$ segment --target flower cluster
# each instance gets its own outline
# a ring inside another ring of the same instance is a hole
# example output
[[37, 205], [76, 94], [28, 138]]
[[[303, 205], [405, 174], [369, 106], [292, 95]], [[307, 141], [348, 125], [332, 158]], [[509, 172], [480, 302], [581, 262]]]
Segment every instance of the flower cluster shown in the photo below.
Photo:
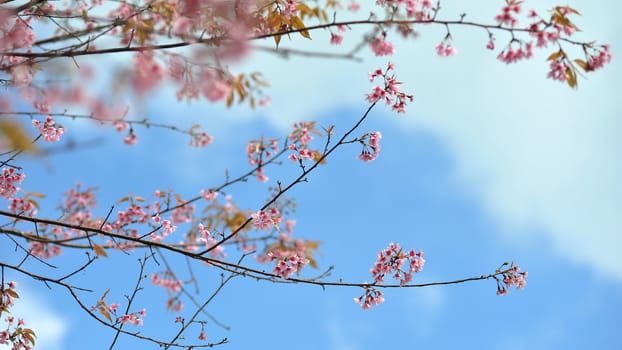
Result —
[[267, 212], [263, 210], [259, 210], [258, 212], [251, 214], [253, 222], [253, 226], [257, 229], [263, 230], [267, 230], [273, 227], [278, 229], [280, 224], [282, 220], [282, 216], [278, 208], [270, 208]]
[[264, 263], [275, 262], [273, 273], [283, 278], [288, 278], [293, 272], [299, 272], [302, 268], [308, 264], [312, 267], [318, 267], [313, 257], [313, 251], [318, 249], [319, 242], [315, 241], [307, 241], [300, 239], [292, 239], [293, 228], [295, 224], [295, 220], [286, 220], [285, 225], [285, 232], [281, 232], [278, 237], [278, 241], [268, 245], [265, 249], [264, 254], [255, 255], [255, 258], [258, 263]]
[[393, 45], [385, 40], [385, 36], [383, 34], [383, 36], [372, 39], [370, 46], [371, 50], [373, 51], [376, 56], [385, 56], [392, 55], [395, 51], [395, 49]]
[[11, 212], [18, 213], [28, 216], [36, 216], [37, 210], [32, 200], [26, 197], [22, 198], [15, 197], [10, 199], [9, 207], [8, 207]]
[[218, 196], [218, 192], [211, 190], [208, 191], [204, 189], [203, 188], [200, 192], [201, 197], [203, 197], [206, 201], [213, 202], [216, 198]]
[[16, 172], [15, 168], [7, 167], [2, 169], [2, 173], [0, 176], [0, 196], [1, 196], [7, 199], [11, 198], [19, 191], [19, 187], [16, 186], [16, 184], [20, 184], [25, 178], [25, 174]]
[[137, 94], [142, 96], [157, 87], [160, 81], [164, 78], [166, 71], [155, 59], [153, 52], [149, 51], [142, 52], [139, 52], [134, 55], [134, 69], [131, 75], [131, 80], [133, 89]]
[[213, 142], [213, 137], [205, 132], [201, 132], [192, 135], [192, 139], [190, 143], [190, 146], [197, 147], [205, 147], [209, 145]]
[[379, 68], [374, 71], [369, 73], [369, 78], [372, 83], [377, 77], [382, 77], [384, 81], [384, 87], [377, 85], [373, 88], [372, 92], [366, 95], [367, 102], [374, 103], [380, 100], [385, 100], [387, 105], [391, 105], [393, 110], [399, 113], [404, 113], [407, 101], [413, 102], [414, 97], [405, 93], [400, 90], [399, 85], [402, 83], [397, 81], [394, 74], [390, 75], [395, 68], [395, 67], [392, 63], [388, 63], [386, 71]]
[[52, 117], [48, 116], [46, 119], [45, 123], [41, 124], [40, 120], [33, 120], [32, 125], [39, 130], [45, 141], [50, 142], [55, 142], [59, 141], [61, 136], [66, 130], [61, 126], [55, 126], [56, 124]]
[[416, 252], [415, 250], [411, 250], [407, 253], [404, 252], [399, 244], [391, 243], [388, 247], [378, 253], [376, 262], [370, 271], [375, 283], [380, 284], [384, 283], [384, 277], [388, 275], [399, 281], [402, 286], [412, 281], [412, 274], [421, 271], [425, 262], [422, 251]]
[[446, 38], [442, 41], [435, 47], [437, 55], [443, 57], [447, 57], [451, 56], [456, 55], [458, 51], [455, 47], [451, 45], [451, 43], [448, 38]]
[[[5, 51], [12, 51], [18, 49], [27, 49], [32, 47], [36, 40], [36, 35], [32, 28], [29, 19], [25, 20], [19, 17], [16, 17], [12, 20], [6, 22], [12, 22], [12, 26], [8, 23], [0, 23], [0, 32], [2, 35], [2, 40], [0, 40], [0, 50]], [[6, 15], [4, 12], [0, 16]]]
[[501, 61], [507, 64], [514, 63], [519, 61], [523, 59], [529, 59], [533, 57], [533, 42], [529, 42], [525, 43], [519, 42], [519, 47], [514, 49], [513, 45], [514, 41], [507, 46], [506, 50], [501, 51], [497, 57]]
[[0, 317], [3, 312], [7, 311], [14, 305], [15, 299], [19, 298], [19, 295], [15, 291], [18, 282], [10, 281], [5, 286], [0, 284]]
[[502, 12], [496, 15], [494, 19], [500, 25], [508, 25], [514, 28], [518, 24], [518, 20], [515, 16], [521, 12], [521, 7], [522, 1], [518, 0], [506, 0], [506, 5], [502, 7]]
[[556, 44], [562, 35], [571, 36], [578, 30], [577, 26], [572, 23], [568, 17], [571, 14], [578, 14], [577, 11], [569, 7], [561, 7], [557, 6], [551, 11], [552, 13], [549, 21], [546, 21], [540, 17], [534, 10], [530, 11], [529, 17], [534, 19], [535, 21], [528, 26], [528, 28], [532, 37], [536, 38], [536, 47], [540, 48], [547, 47], [549, 43]]
[[6, 329], [0, 331], [0, 345], [12, 345], [10, 349], [17, 350], [30, 350], [33, 348], [35, 341], [35, 333], [30, 329], [25, 327], [25, 321], [21, 318], [16, 321], [10, 312], [11, 307], [13, 307], [15, 300], [19, 298], [16, 288], [17, 283], [12, 281], [0, 286], [0, 317], [4, 312], [8, 313], [4, 320], [7, 325]]
[[550, 64], [550, 69], [547, 77], [555, 80], [564, 82], [567, 81], [570, 69], [568, 65], [564, 61], [560, 60], [552, 60]]
[[374, 306], [376, 306], [384, 302], [383, 293], [375, 288], [371, 286], [364, 287], [365, 294], [359, 297], [354, 298], [354, 301], [361, 306], [363, 310], [367, 310]]
[[330, 43], [333, 45], [341, 45], [341, 44], [343, 40], [343, 36], [335, 33], [331, 33]]
[[288, 144], [288, 149], [294, 151], [287, 157], [293, 162], [306, 159], [314, 160], [319, 153], [308, 148], [310, 142], [314, 139], [314, 135], [321, 136], [321, 134], [315, 127], [315, 122], [298, 122], [293, 125], [293, 130], [288, 136], [288, 141], [292, 143]]
[[177, 227], [171, 223], [171, 221], [165, 219], [163, 220], [157, 215], [151, 219], [157, 224], [161, 224], [161, 233], [154, 232], [149, 235], [150, 239], [157, 242], [161, 242], [165, 238], [171, 234], [176, 231]]
[[357, 158], [366, 162], [375, 160], [379, 154], [380, 148], [379, 142], [382, 137], [381, 133], [377, 130], [376, 132], [364, 134], [359, 140], [363, 147], [361, 153]]
[[183, 281], [175, 279], [173, 279], [165, 277], [160, 277], [157, 273], [156, 275], [155, 273], [151, 275], [151, 283], [154, 285], [160, 286], [172, 292], [177, 292], [181, 291], [181, 287], [183, 286]]
[[265, 174], [263, 167], [264, 162], [264, 158], [268, 158], [279, 151], [278, 140], [274, 139], [270, 139], [264, 140], [264, 137], [259, 140], [252, 140], [247, 143], [246, 151], [249, 164], [253, 166], [257, 166], [256, 176], [259, 181], [263, 182], [267, 182], [269, 179]]
[[408, 18], [414, 19], [418, 21], [428, 21], [432, 19], [434, 11], [433, 1], [429, 0], [377, 0], [376, 4], [385, 8], [392, 15], [404, 12]]
[[295, 272], [299, 271], [310, 261], [303, 256], [296, 255], [296, 254], [285, 257], [277, 257], [275, 253], [271, 252], [266, 255], [272, 259], [270, 260], [277, 260], [275, 267], [274, 265], [273, 273], [278, 276], [285, 279]]
[[501, 271], [501, 268], [507, 265], [509, 265], [505, 263], [497, 270], [497, 274], [503, 272], [502, 275], [503, 279], [499, 279], [499, 278], [495, 276], [497, 283], [497, 295], [505, 295], [509, 293], [509, 288], [513, 286], [519, 289], [525, 288], [526, 283], [526, 279], [528, 276], [528, 272], [519, 272], [520, 268], [512, 263], [506, 271]]
[[35, 256], [40, 258], [49, 259], [53, 257], [61, 255], [62, 251], [61, 247], [57, 245], [50, 244], [43, 242], [33, 241], [29, 241], [29, 253]]
[[[204, 244], [206, 249], [210, 249], [218, 243], [218, 240], [214, 236], [210, 230], [202, 224], [198, 224], [197, 228], [199, 235], [198, 239]], [[224, 258], [227, 256], [224, 252], [224, 248], [221, 244], [210, 251], [210, 254], [215, 257]]]
[[170, 218], [171, 222], [175, 224], [179, 224], [191, 222], [194, 215], [196, 209], [195, 205], [188, 204], [184, 204], [175, 208]]
[[146, 311], [147, 310], [143, 309], [138, 312], [135, 312], [128, 314], [123, 315], [117, 318], [117, 322], [119, 322], [123, 324], [132, 324], [138, 326], [142, 326], [143, 324], [143, 319], [146, 315]]
[[601, 68], [607, 64], [611, 62], [612, 56], [609, 50], [609, 45], [603, 45], [601, 50], [596, 50], [595, 54], [589, 56], [585, 69], [587, 71], [593, 71]]

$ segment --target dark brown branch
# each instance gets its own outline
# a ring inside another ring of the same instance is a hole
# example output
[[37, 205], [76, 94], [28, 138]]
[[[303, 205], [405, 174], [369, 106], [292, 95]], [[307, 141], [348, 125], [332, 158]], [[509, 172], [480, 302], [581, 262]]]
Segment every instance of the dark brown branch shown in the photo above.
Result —
[[145, 336], [137, 332], [129, 332], [105, 321], [98, 316], [88, 307], [82, 302], [76, 292], [76, 290], [81, 290], [91, 292], [91, 290], [76, 287], [58, 280], [39, 275], [33, 273], [18, 267], [0, 262], [0, 266], [8, 268], [28, 276], [34, 279], [55, 284], [66, 288], [80, 308], [88, 314], [92, 318], [101, 324], [107, 327], [124, 334], [132, 336], [136, 338], [152, 342], [160, 346], [185, 348], [187, 349], [212, 347], [227, 343], [229, 339], [225, 338], [216, 343], [191, 345], [187, 345], [176, 343], [170, 343], [158, 340], [151, 337]]

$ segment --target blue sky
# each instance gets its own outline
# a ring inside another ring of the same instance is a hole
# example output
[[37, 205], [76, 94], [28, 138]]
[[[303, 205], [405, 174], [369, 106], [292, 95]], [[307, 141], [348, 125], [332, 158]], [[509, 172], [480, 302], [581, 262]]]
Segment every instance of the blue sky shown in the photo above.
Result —
[[[435, 56], [434, 48], [445, 34], [443, 28], [424, 28], [418, 41], [398, 44], [394, 61], [399, 77], [416, 97], [407, 114], [397, 116], [377, 107], [360, 130], [383, 132], [381, 157], [369, 164], [357, 161], [359, 146], [345, 147], [290, 194], [298, 200], [296, 235], [322, 240], [320, 265], [337, 267], [330, 278], [366, 282], [377, 251], [393, 241], [426, 252], [427, 264], [415, 281], [449, 280], [488, 273], [508, 259], [530, 272], [526, 288], [498, 298], [493, 280], [445, 287], [387, 291], [385, 304], [366, 312], [351, 301], [360, 290], [279, 285], [239, 279], [225, 288], [208, 311], [233, 329], [228, 332], [208, 323], [208, 339], [230, 338], [229, 348], [280, 348], [355, 350], [398, 347], [493, 349], [622, 349], [619, 327], [622, 321], [622, 259], [617, 251], [622, 247], [622, 184], [620, 103], [617, 99], [622, 66], [618, 61], [622, 41], [616, 15], [622, 5], [575, 1], [570, 4], [582, 11], [580, 38], [611, 43], [614, 60], [610, 66], [581, 80], [577, 92], [546, 78], [546, 52], [539, 52], [533, 61], [507, 66], [485, 50], [486, 33], [470, 29], [451, 29], [459, 55], [445, 59]], [[362, 96], [371, 88], [366, 73], [387, 60], [368, 57], [363, 63], [309, 59], [279, 60], [265, 54], [255, 54], [238, 69], [261, 70], [272, 85], [272, 107], [252, 112], [243, 108], [230, 110], [205, 103], [176, 104], [170, 91], [161, 91], [142, 106], [139, 113], [184, 126], [199, 123], [216, 138], [208, 149], [188, 149], [185, 138], [167, 132], [138, 130], [140, 143], [132, 149], [121, 145], [120, 137], [82, 123], [66, 123], [70, 137], [83, 140], [105, 135], [106, 141], [98, 147], [28, 162], [25, 189], [48, 193], [52, 198], [45, 202], [53, 209], [57, 195], [79, 181], [99, 188], [99, 211], [104, 214], [111, 203], [130, 192], [147, 196], [155, 189], [173, 188], [186, 197], [222, 181], [225, 167], [233, 174], [245, 170], [244, 142], [261, 134], [270, 137], [284, 136], [293, 120], [315, 120], [343, 131], [367, 108]], [[38, 331], [40, 349], [71, 349], [96, 344], [95, 348], [107, 348], [112, 335], [84, 316], [63, 292], [17, 277], [26, 296], [16, 307]], [[119, 288], [118, 280], [134, 280], [138, 266], [135, 258], [116, 254], [113, 259], [97, 262], [92, 275], [79, 276], [81, 284], [101, 291], [112, 286], [111, 297], [121, 301], [133, 282]], [[144, 332], [154, 334], [169, 334], [175, 314], [164, 312], [165, 293], [157, 290], [140, 300], [149, 308]], [[466, 11], [468, 15], [488, 21], [499, 8], [484, 1], [470, 2], [466, 9], [448, 0], [444, 5], [447, 17]], [[267, 197], [263, 186], [253, 182], [230, 189], [236, 201], [255, 208]], [[270, 169], [271, 182], [288, 179], [294, 173], [285, 169]], [[309, 47], [327, 48], [328, 34], [317, 33]], [[207, 269], [201, 295], [207, 295], [214, 282], [214, 271]], [[82, 255], [64, 255], [57, 263], [75, 263]], [[147, 347], [124, 338], [119, 348]], [[538, 8], [547, 8], [556, 3], [546, 0]], [[3, 242], [3, 255], [11, 248]], [[505, 38], [497, 36], [498, 48]]]

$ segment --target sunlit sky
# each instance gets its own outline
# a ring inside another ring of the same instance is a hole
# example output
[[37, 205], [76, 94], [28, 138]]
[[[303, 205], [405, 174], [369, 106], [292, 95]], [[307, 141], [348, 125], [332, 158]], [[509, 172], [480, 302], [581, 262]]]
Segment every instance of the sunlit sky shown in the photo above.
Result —
[[[622, 3], [573, 0], [570, 4], [581, 11], [578, 39], [610, 43], [614, 58], [611, 65], [580, 80], [578, 91], [546, 78], [548, 52], [538, 52], [533, 60], [508, 66], [496, 60], [496, 53], [485, 50], [487, 32], [456, 27], [451, 29], [458, 56], [438, 58], [433, 49], [445, 35], [444, 27], [424, 27], [418, 40], [405, 42], [387, 37], [398, 47], [393, 58], [399, 78], [416, 97], [405, 115], [395, 115], [382, 106], [376, 107], [359, 132], [382, 131], [382, 150], [377, 160], [366, 164], [356, 159], [360, 146], [344, 147], [290, 194], [298, 201], [295, 235], [321, 241], [320, 268], [336, 267], [329, 279], [366, 282], [377, 252], [390, 242], [425, 251], [427, 263], [414, 281], [425, 282], [457, 279], [490, 273], [505, 261], [513, 261], [529, 273], [526, 289], [498, 297], [494, 280], [450, 286], [386, 291], [385, 304], [365, 312], [351, 300], [362, 293], [359, 289], [280, 285], [237, 278], [219, 294], [207, 311], [232, 329], [227, 331], [210, 322], [205, 329], [211, 342], [227, 337], [231, 342], [221, 348], [327, 349], [348, 350], [405, 347], [495, 349], [622, 349], [622, 256], [622, 183], [622, 145], [619, 95], [621, 28], [617, 17], [622, 11]], [[137, 129], [139, 144], [130, 148], [121, 144], [122, 136], [79, 122], [66, 121], [67, 137], [81, 142], [105, 137], [97, 146], [27, 162], [24, 189], [50, 194], [42, 214], [53, 217], [58, 195], [79, 182], [98, 187], [98, 213], [103, 216], [115, 200], [129, 193], [148, 197], [155, 189], [173, 189], [186, 198], [223, 182], [225, 169], [236, 175], [247, 169], [244, 147], [250, 138], [285, 136], [294, 120], [315, 120], [342, 133], [367, 109], [364, 96], [371, 88], [366, 72], [388, 63], [364, 50], [364, 62], [296, 57], [286, 61], [265, 53], [256, 53], [234, 69], [263, 72], [271, 84], [272, 106], [253, 111], [203, 103], [177, 103], [171, 90], [164, 89], [145, 99], [133, 113], [184, 126], [200, 123], [214, 138], [214, 144], [204, 149], [190, 149], [185, 138], [166, 131]], [[18, 275], [10, 275], [19, 282], [23, 296], [13, 312], [24, 317], [39, 334], [37, 349], [108, 348], [114, 334], [83, 314], [63, 289], [47, 287]], [[119, 253], [97, 262], [90, 272], [75, 277], [74, 283], [98, 290], [83, 299], [92, 304], [109, 287], [110, 297], [122, 303], [138, 273], [137, 257]], [[175, 313], [165, 312], [166, 293], [148, 286], [137, 303], [148, 307], [144, 334], [173, 334]], [[443, 2], [444, 18], [456, 18], [465, 11], [470, 18], [490, 22], [503, 1]], [[259, 208], [268, 195], [264, 186], [253, 180], [230, 188], [235, 201], [249, 208]], [[311, 43], [295, 37], [292, 44], [330, 50], [328, 33], [316, 32]], [[199, 295], [205, 298], [217, 284], [216, 269], [194, 272], [204, 278]], [[268, 169], [269, 185], [289, 181], [296, 172], [276, 168]], [[151, 346], [123, 337], [118, 348], [147, 348]], [[553, 1], [531, 1], [524, 6], [545, 9], [557, 4]], [[65, 255], [54, 262], [73, 263], [84, 255]], [[342, 49], [346, 51], [358, 41], [346, 34]], [[497, 35], [498, 48], [509, 38]], [[3, 254], [13, 248], [3, 240]], [[197, 337], [198, 329], [186, 336]]]

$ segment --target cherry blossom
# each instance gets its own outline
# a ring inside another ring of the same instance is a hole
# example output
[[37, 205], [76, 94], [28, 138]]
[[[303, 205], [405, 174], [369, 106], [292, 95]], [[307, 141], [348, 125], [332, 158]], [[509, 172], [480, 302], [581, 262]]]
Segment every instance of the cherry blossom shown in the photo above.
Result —
[[457, 49], [445, 40], [444, 40], [436, 46], [436, 49], [437, 55], [443, 57], [447, 57], [452, 56], [457, 54]]
[[297, 255], [291, 255], [287, 257], [281, 258], [276, 258], [272, 252], [267, 255], [277, 261], [273, 270], [273, 273], [278, 276], [285, 279], [295, 272], [299, 271], [308, 263], [308, 259], [301, 257]]
[[395, 51], [395, 50], [394, 46], [390, 43], [386, 41], [384, 36], [373, 39], [371, 42], [370, 47], [376, 56], [383, 56], [392, 55]]
[[348, 10], [352, 12], [356, 12], [360, 10], [361, 5], [358, 3], [354, 1], [351, 1], [348, 5]]
[[518, 48], [513, 47], [513, 42], [503, 51], [501, 51], [497, 57], [499, 60], [507, 64], [514, 63], [524, 59], [529, 59], [533, 57], [533, 42], [530, 41], [524, 44], [520, 43], [519, 44]]
[[514, 0], [506, 0], [506, 5], [502, 8], [502, 12], [494, 17], [496, 22], [500, 25], [508, 25], [514, 28], [518, 24], [518, 20], [515, 16], [521, 12], [521, 7], [522, 1]]
[[20, 189], [15, 185], [22, 183], [26, 176], [22, 173], [18, 173], [14, 168], [8, 167], [2, 168], [2, 175], [0, 175], [0, 196], [9, 199], [13, 197]]
[[251, 214], [253, 222], [253, 226], [258, 229], [263, 230], [267, 230], [273, 227], [278, 228], [282, 218], [281, 214], [277, 208], [272, 208], [268, 211], [260, 210], [255, 213]]
[[207, 191], [203, 189], [200, 192], [200, 194], [206, 201], [213, 202], [216, 198], [218, 196], [218, 192], [212, 190], [208, 191]]
[[152, 90], [158, 85], [165, 75], [165, 70], [155, 59], [153, 52], [149, 51], [136, 53], [134, 56], [134, 69], [131, 76], [131, 80], [134, 91], [139, 95], [143, 95]]
[[400, 87], [401, 83], [397, 81], [394, 74], [389, 75], [395, 68], [393, 64], [389, 63], [387, 66], [386, 72], [379, 68], [369, 74], [370, 81], [374, 81], [378, 77], [382, 77], [384, 81], [384, 87], [378, 85], [374, 87], [371, 93], [365, 95], [368, 102], [373, 103], [384, 99], [387, 105], [391, 105], [393, 110], [399, 113], [404, 113], [407, 101], [413, 101], [414, 97], [401, 91]]
[[569, 67], [567, 64], [562, 61], [557, 60], [553, 60], [550, 64], [550, 70], [548, 74], [547, 73], [547, 77], [552, 79], [555, 80], [564, 82], [567, 80]]
[[414, 250], [404, 252], [399, 244], [391, 243], [388, 247], [378, 253], [376, 262], [370, 271], [375, 283], [381, 284], [384, 283], [384, 278], [388, 275], [399, 281], [400, 285], [404, 285], [412, 281], [412, 274], [422, 271], [425, 261], [422, 251], [417, 252]]
[[331, 34], [330, 43], [334, 45], [339, 45], [341, 44], [343, 40], [343, 36], [338, 34], [332, 33]]
[[360, 141], [363, 147], [361, 154], [357, 157], [361, 160], [366, 162], [375, 160], [379, 153], [381, 148], [378, 141], [382, 138], [381, 132], [377, 131], [376, 132], [364, 134], [361, 138]]
[[46, 142], [58, 142], [65, 131], [64, 127], [60, 126], [56, 126], [55, 127], [56, 123], [52, 117], [48, 116], [43, 126], [39, 120], [33, 120], [32, 123], [34, 127], [38, 129], [41, 134]]
[[359, 304], [363, 310], [367, 310], [372, 308], [374, 306], [381, 305], [384, 301], [384, 296], [382, 292], [377, 289], [373, 287], [369, 286], [364, 288], [365, 294], [362, 296], [354, 298], [355, 303]]
[[[519, 289], [523, 289], [526, 285], [526, 279], [528, 276], [528, 271], [520, 272], [520, 268], [512, 263], [506, 271], [507, 272], [503, 273], [502, 279], [495, 277], [497, 284], [497, 295], [505, 295], [509, 293], [509, 288], [513, 286]], [[508, 265], [507, 262], [501, 266], [503, 267]], [[496, 271], [501, 273], [501, 268]]]
[[609, 50], [609, 45], [603, 45], [601, 50], [596, 50], [595, 54], [589, 56], [587, 63], [586, 71], [593, 71], [601, 68], [607, 64], [611, 62], [612, 56]]
[[136, 145], [137, 143], [137, 135], [133, 132], [130, 129], [130, 132], [123, 140], [124, 143], [128, 145]]
[[205, 132], [201, 132], [193, 135], [191, 140], [190, 145], [194, 147], [205, 147], [209, 145], [213, 142], [213, 137]]

